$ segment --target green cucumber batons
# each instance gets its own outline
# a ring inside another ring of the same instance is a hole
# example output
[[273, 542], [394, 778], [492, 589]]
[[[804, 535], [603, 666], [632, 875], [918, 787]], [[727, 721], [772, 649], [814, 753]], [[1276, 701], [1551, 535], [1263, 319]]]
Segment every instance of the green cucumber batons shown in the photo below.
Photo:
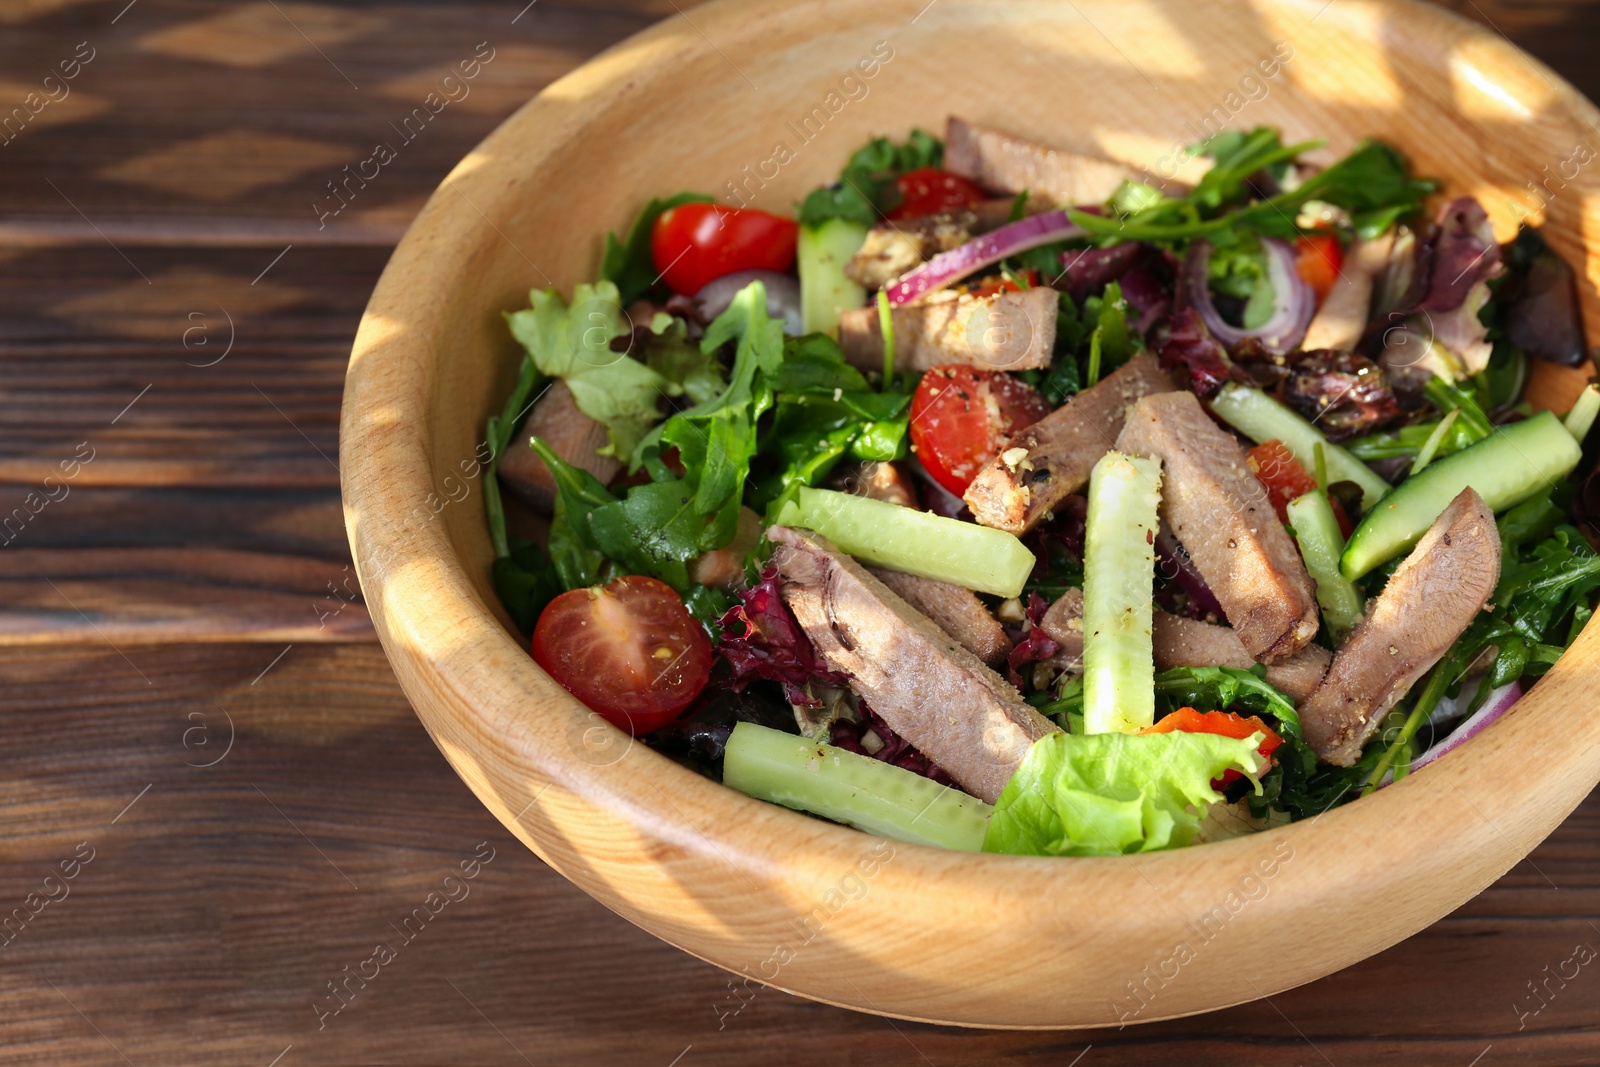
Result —
[[1500, 427], [1488, 437], [1432, 463], [1388, 493], [1365, 517], [1347, 542], [1340, 566], [1346, 578], [1356, 580], [1380, 565], [1410, 550], [1450, 503], [1464, 488], [1473, 487], [1496, 514], [1549, 489], [1567, 476], [1581, 460], [1581, 446], [1556, 416], [1546, 410], [1521, 422]]

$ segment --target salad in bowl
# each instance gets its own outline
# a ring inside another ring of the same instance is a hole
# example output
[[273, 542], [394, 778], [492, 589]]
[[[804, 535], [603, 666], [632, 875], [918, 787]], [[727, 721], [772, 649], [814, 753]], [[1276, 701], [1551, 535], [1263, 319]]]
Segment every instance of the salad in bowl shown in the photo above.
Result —
[[952, 117], [942, 139], [921, 131], [867, 143], [787, 217], [685, 191], [650, 201], [625, 233], [608, 235], [595, 282], [537, 292], [505, 321], [526, 352], [515, 387], [487, 428], [493, 475], [485, 480], [496, 592], [542, 668], [604, 719], [666, 755], [747, 794], [901, 841], [1030, 856], [1118, 854], [1185, 846], [1313, 816], [1425, 769], [1508, 711], [1588, 623], [1600, 582], [1600, 559], [1582, 532], [1584, 443], [1600, 407], [1594, 385], [1562, 416], [1524, 402], [1531, 360], [1588, 365], [1574, 273], [1530, 226], [1500, 245], [1481, 205], [1414, 174], [1395, 148], [1372, 140], [1321, 166], [1271, 128], [1223, 132], [1191, 148], [1180, 180], [1036, 144]]

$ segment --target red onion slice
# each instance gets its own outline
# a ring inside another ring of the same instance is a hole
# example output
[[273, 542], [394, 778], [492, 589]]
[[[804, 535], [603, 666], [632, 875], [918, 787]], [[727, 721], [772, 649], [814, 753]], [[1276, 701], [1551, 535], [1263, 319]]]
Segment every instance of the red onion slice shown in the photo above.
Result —
[[783, 319], [787, 335], [798, 336], [803, 332], [799, 283], [793, 276], [773, 271], [747, 270], [728, 274], [710, 281], [692, 297], [698, 316], [703, 323], [708, 325], [729, 307], [737, 293], [754, 281], [763, 282], [766, 294], [766, 308], [769, 316]]
[[1487, 697], [1482, 707], [1458, 726], [1448, 735], [1412, 761], [1410, 769], [1416, 771], [1469, 740], [1502, 715], [1519, 699], [1523, 692], [1519, 681], [1514, 681], [1492, 691]]
[[1225, 614], [1214, 594], [1193, 564], [1188, 553], [1164, 523], [1160, 528], [1155, 541], [1155, 548], [1162, 575], [1173, 580], [1203, 616], [1209, 616], [1220, 621], [1225, 620]]
[[1043, 244], [1085, 235], [1085, 231], [1070, 221], [1065, 210], [1054, 210], [1025, 218], [993, 230], [949, 251], [941, 253], [889, 285], [886, 290], [889, 303], [897, 305], [909, 303], [929, 293], [946, 288], [981, 269], [1006, 258]]
[[1283, 240], [1263, 237], [1261, 241], [1266, 257], [1269, 279], [1273, 287], [1275, 306], [1273, 315], [1258, 328], [1250, 330], [1228, 324], [1216, 308], [1210, 295], [1208, 273], [1211, 250], [1210, 242], [1200, 239], [1192, 243], [1183, 263], [1182, 276], [1184, 296], [1197, 311], [1213, 336], [1230, 350], [1247, 338], [1255, 338], [1268, 352], [1285, 355], [1299, 347], [1315, 310], [1315, 293], [1298, 275], [1295, 250]]

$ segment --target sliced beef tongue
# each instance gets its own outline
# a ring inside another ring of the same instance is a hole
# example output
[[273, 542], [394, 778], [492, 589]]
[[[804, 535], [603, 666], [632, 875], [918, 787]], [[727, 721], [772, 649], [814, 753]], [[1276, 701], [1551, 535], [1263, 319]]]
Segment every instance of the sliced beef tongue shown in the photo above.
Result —
[[1295, 544], [1279, 520], [1237, 441], [1213, 422], [1191, 392], [1168, 392], [1143, 397], [1134, 404], [1115, 446], [1120, 451], [1161, 459], [1165, 473], [1160, 513], [1215, 596], [1247, 651], [1257, 662], [1272, 663], [1289, 658], [1306, 646], [1317, 633], [1320, 617], [1314, 587]]
[[1346, 637], [1323, 681], [1299, 709], [1305, 740], [1326, 762], [1352, 766], [1386, 712], [1442, 657], [1488, 601], [1500, 578], [1501, 548], [1494, 516], [1477, 492], [1468, 487], [1452, 501], [1389, 580], [1381, 594], [1373, 600], [1363, 621]]
[[[1158, 608], [1154, 611], [1152, 633], [1154, 666], [1162, 670], [1179, 667], [1228, 667], [1248, 670], [1255, 663], [1232, 628], [1174, 615]], [[1285, 660], [1267, 666], [1265, 680], [1298, 704], [1314, 691], [1328, 669], [1331, 655], [1320, 646], [1311, 644]], [[1060, 646], [1058, 663], [1068, 668], [1080, 663], [1083, 643], [1081, 590], [1069, 589], [1049, 607], [1040, 625]]]
[[1321, 349], [1353, 351], [1365, 332], [1370, 316], [1375, 280], [1388, 266], [1394, 245], [1395, 231], [1391, 228], [1376, 238], [1358, 239], [1345, 254], [1337, 280], [1312, 319], [1300, 347], [1306, 351]]
[[[981, 297], [949, 290], [934, 293], [924, 302], [897, 306], [891, 313], [896, 368], [924, 371], [940, 365], [961, 364], [1006, 371], [1046, 368], [1051, 364], [1056, 329], [1057, 297], [1055, 290], [1040, 286], [1020, 292], [1007, 292]], [[876, 306], [845, 310], [840, 316], [839, 341], [847, 361], [862, 370], [882, 369], [884, 345]]]
[[992, 804], [1019, 766], [1035, 740], [1059, 729], [1026, 703], [1016, 689], [870, 573], [823, 538], [809, 531], [773, 526], [767, 535], [776, 547], [773, 560], [783, 580], [782, 597], [828, 668], [849, 675], [851, 688], [898, 734], [949, 774], [966, 791]]
[[1012, 649], [1012, 643], [1004, 629], [976, 594], [963, 587], [916, 575], [874, 568], [870, 572], [911, 606], [929, 618], [964, 647], [991, 667], [1005, 662]]
[[580, 411], [565, 381], [557, 380], [539, 398], [522, 429], [513, 439], [501, 460], [498, 470], [501, 481], [520, 499], [542, 513], [550, 514], [557, 494], [554, 479], [543, 461], [528, 445], [529, 437], [536, 435], [545, 440], [558, 457], [593, 474], [602, 482], [608, 482], [622, 470], [621, 462], [609, 456], [599, 455], [597, 451], [609, 442], [605, 427]]
[[[1212, 666], [1248, 669], [1255, 663], [1234, 630], [1229, 627], [1174, 615], [1157, 608], [1153, 620], [1153, 652], [1156, 665], [1161, 669]], [[1332, 655], [1320, 645], [1308, 644], [1293, 655], [1266, 666], [1265, 680], [1299, 705], [1318, 686], [1329, 667]]]
[[974, 479], [963, 498], [979, 523], [1019, 535], [1037, 525], [1060, 501], [1084, 488], [1095, 463], [1114, 445], [1131, 404], [1143, 397], [1176, 389], [1174, 384], [1152, 356], [1140, 354], [1096, 385], [1072, 397], [1065, 405], [1018, 434]]
[[1150, 176], [1115, 162], [1047, 147], [996, 130], [973, 125], [953, 116], [948, 119], [944, 163], [946, 169], [995, 192], [1017, 194], [1026, 191], [1061, 207], [1097, 204], [1107, 201], [1126, 179], [1149, 180]]

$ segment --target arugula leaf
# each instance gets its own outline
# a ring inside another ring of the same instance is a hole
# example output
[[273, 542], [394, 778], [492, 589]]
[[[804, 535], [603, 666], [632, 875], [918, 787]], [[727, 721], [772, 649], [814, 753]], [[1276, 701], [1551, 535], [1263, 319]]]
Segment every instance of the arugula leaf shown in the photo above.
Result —
[[1207, 210], [1214, 211], [1245, 196], [1248, 192], [1247, 183], [1252, 175], [1265, 169], [1280, 178], [1289, 163], [1300, 153], [1321, 146], [1322, 141], [1310, 141], [1284, 147], [1277, 130], [1267, 127], [1258, 127], [1247, 133], [1228, 129], [1212, 136], [1199, 146], [1199, 152], [1214, 159], [1214, 164], [1189, 195], [1189, 200]]
[[547, 379], [535, 366], [531, 357], [525, 355], [520, 368], [518, 379], [498, 414], [490, 415], [486, 421], [485, 439], [491, 455], [484, 474], [486, 517], [492, 544], [498, 559], [509, 557], [512, 551], [507, 538], [505, 516], [497, 475], [499, 463], [532, 403], [529, 399], [535, 387]]
[[842, 218], [869, 227], [876, 225], [887, 211], [895, 206], [892, 198], [897, 195], [893, 182], [897, 177], [912, 170], [941, 166], [943, 158], [943, 144], [939, 139], [919, 129], [913, 129], [904, 144], [896, 145], [887, 138], [875, 138], [850, 156], [836, 184], [813, 190], [799, 206], [799, 221], [802, 226], [814, 227], [833, 218]]
[[776, 396], [772, 426], [764, 433], [760, 451], [767, 470], [751, 494], [751, 504], [761, 510], [795, 486], [814, 486], [844, 458], [885, 461], [902, 458], [906, 452], [910, 394], [873, 391], [860, 371], [844, 362], [843, 354], [835, 340], [819, 333], [786, 340], [783, 366], [767, 379]]
[[509, 556], [498, 557], [493, 563], [492, 580], [496, 593], [520, 631], [526, 635], [531, 635], [540, 613], [550, 600], [561, 593], [564, 587], [555, 568], [551, 566], [544, 553], [537, 545], [519, 538], [512, 541]]
[[651, 250], [652, 231], [657, 218], [670, 208], [693, 202], [714, 202], [714, 197], [692, 192], [681, 192], [671, 197], [652, 199], [636, 218], [622, 242], [612, 232], [606, 235], [600, 270], [600, 279], [616, 284], [623, 304], [630, 304], [646, 294], [654, 285], [658, 277]]
[[1107, 284], [1103, 296], [1086, 298], [1084, 305], [1084, 321], [1094, 320], [1096, 326], [1090, 334], [1083, 381], [1085, 387], [1095, 385], [1103, 375], [1125, 363], [1132, 355], [1134, 343], [1127, 325], [1127, 306], [1117, 282]]
[[529, 444], [549, 468], [556, 487], [556, 498], [548, 545], [552, 565], [564, 587], [569, 590], [600, 583], [609, 553], [600, 545], [591, 528], [590, 517], [595, 509], [615, 502], [616, 498], [589, 472], [561, 460], [542, 438], [533, 436]]
[[1233, 137], [1221, 143], [1222, 158], [1187, 197], [1179, 200], [1165, 199], [1126, 217], [1096, 215], [1069, 209], [1069, 217], [1095, 238], [1180, 242], [1242, 226], [1269, 235], [1291, 237], [1299, 233], [1294, 221], [1302, 205], [1313, 198], [1350, 211], [1358, 236], [1375, 236], [1395, 220], [1419, 212], [1426, 197], [1438, 188], [1434, 180], [1411, 177], [1406, 161], [1395, 149], [1375, 140], [1363, 140], [1345, 157], [1307, 179], [1295, 189], [1229, 211], [1223, 210], [1242, 196], [1246, 179], [1258, 170], [1279, 165], [1315, 142], [1285, 147], [1278, 144], [1275, 132], [1258, 130], [1240, 140]]

